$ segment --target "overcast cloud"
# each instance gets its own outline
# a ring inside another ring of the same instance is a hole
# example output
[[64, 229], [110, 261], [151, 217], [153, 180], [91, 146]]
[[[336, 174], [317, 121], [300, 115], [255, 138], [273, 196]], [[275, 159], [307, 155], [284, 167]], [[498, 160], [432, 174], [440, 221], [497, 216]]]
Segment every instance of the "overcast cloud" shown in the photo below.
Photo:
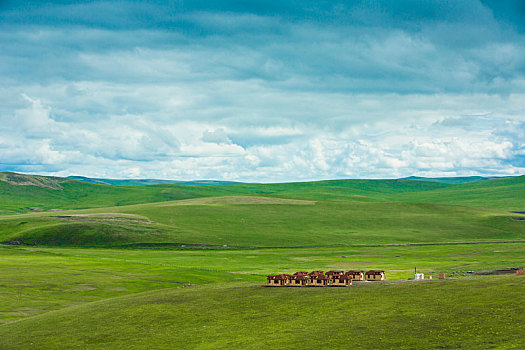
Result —
[[273, 1], [97, 1], [83, 2], [65, 1], [1, 1], [0, 9], [0, 170], [47, 174], [121, 178], [212, 179], [265, 182], [338, 178], [391, 178], [407, 176], [516, 175], [525, 173], [525, 3], [521, 1], [288, 1], [283, 4]]

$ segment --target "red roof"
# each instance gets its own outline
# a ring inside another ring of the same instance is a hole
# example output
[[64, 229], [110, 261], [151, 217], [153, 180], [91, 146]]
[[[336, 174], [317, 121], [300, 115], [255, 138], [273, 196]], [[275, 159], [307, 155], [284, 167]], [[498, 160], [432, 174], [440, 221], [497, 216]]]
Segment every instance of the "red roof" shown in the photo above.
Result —
[[326, 275], [339, 275], [344, 273], [344, 271], [336, 270], [332, 270], [327, 272], [326, 271]]
[[313, 271], [308, 274], [309, 276], [313, 276], [322, 275], [323, 273], [323, 271], [319, 270], [315, 270], [317, 271]]
[[359, 275], [365, 272], [361, 270], [350, 270], [346, 272], [345, 275]]
[[297, 280], [308, 280], [308, 276], [304, 275], [296, 275], [292, 277], [294, 278], [292, 279]]
[[366, 272], [366, 275], [379, 275], [384, 274], [384, 271], [380, 270], [371, 270]]
[[280, 274], [282, 275], [277, 275], [275, 278], [275, 280], [286, 280], [290, 279], [291, 275], [287, 274]]
[[294, 276], [299, 275], [306, 275], [309, 273], [306, 271], [300, 271], [296, 272], [293, 274]]

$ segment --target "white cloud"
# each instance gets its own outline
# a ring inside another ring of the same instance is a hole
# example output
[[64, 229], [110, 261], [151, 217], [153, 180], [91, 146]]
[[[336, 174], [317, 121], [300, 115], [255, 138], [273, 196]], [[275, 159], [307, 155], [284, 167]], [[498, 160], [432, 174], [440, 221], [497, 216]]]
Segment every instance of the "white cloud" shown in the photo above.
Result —
[[[512, 158], [523, 154], [523, 117], [507, 113], [508, 105], [500, 109], [500, 96], [476, 96], [472, 102], [464, 105], [462, 96], [425, 96], [401, 95], [395, 96], [375, 95], [355, 96], [349, 101], [339, 94], [324, 97], [337, 101], [337, 114], [325, 113], [325, 119], [316, 119], [308, 113], [303, 121], [292, 116], [283, 118], [280, 125], [249, 127], [251, 117], [242, 117], [233, 123], [226, 118], [217, 120], [215, 124], [209, 118], [193, 121], [182, 118], [169, 119], [169, 115], [177, 112], [172, 109], [163, 110], [163, 97], [168, 98], [171, 91], [158, 88], [156, 105], [161, 112], [151, 117], [147, 110], [144, 115], [116, 114], [92, 121], [81, 119], [60, 122], [54, 108], [33, 97], [35, 90], [25, 95], [26, 107], [16, 110], [13, 118], [1, 117], [0, 140], [3, 164], [24, 165], [18, 169], [40, 171], [47, 168], [49, 172], [60, 175], [79, 174], [91, 176], [176, 178], [180, 179], [211, 178], [251, 181], [280, 181], [351, 177], [398, 177], [411, 175], [476, 174], [516, 174], [524, 170], [518, 165], [512, 167]], [[243, 147], [230, 139], [228, 134], [245, 135], [258, 141]], [[512, 103], [513, 110], [522, 108], [521, 96], [510, 96], [504, 100]], [[390, 104], [389, 114], [380, 119], [376, 111], [368, 101], [373, 101], [379, 110]], [[40, 90], [47, 100], [55, 99], [63, 92], [50, 94]], [[106, 98], [99, 98], [99, 104], [112, 103], [113, 94], [108, 94]], [[287, 98], [290, 104], [295, 104], [295, 97], [293, 93]], [[341, 119], [339, 112], [344, 110], [348, 114]], [[255, 106], [264, 110], [270, 106]], [[199, 113], [208, 113], [206, 108]], [[247, 110], [239, 116], [246, 116]]]
[[203, 132], [202, 139], [205, 142], [221, 144], [231, 144], [232, 142], [229, 138], [224, 128], [219, 128], [215, 130], [207, 130]]
[[[78, 6], [34, 7], [32, 15], [8, 22], [14, 12], [6, 13], [6, 29], [0, 35], [0, 163], [7, 170], [34, 171], [63, 175], [76, 174], [105, 177], [212, 178], [253, 181], [280, 181], [346, 177], [392, 177], [413, 175], [488, 174], [515, 174], [523, 172], [525, 129], [524, 35], [481, 3], [451, 3], [433, 8], [440, 16], [431, 15], [414, 3], [412, 18], [399, 19], [391, 14], [403, 7], [399, 2], [384, 2], [380, 7], [317, 4], [320, 18], [306, 10], [280, 6], [272, 17], [271, 12], [202, 10], [186, 11], [181, 7], [176, 16], [164, 17], [168, 11], [158, 4], [127, 4], [127, 12], [109, 3]], [[160, 29], [135, 24], [134, 11], [162, 18]], [[61, 16], [79, 21], [78, 27], [51, 21]], [[101, 12], [94, 25], [86, 25], [91, 13]]]

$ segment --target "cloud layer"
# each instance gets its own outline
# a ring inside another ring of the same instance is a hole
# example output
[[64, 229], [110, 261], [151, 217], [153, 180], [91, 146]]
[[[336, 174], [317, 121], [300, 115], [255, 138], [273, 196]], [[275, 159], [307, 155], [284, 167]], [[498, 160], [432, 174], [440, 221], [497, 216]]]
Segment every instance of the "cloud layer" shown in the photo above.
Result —
[[86, 3], [67, 1], [10, 1], [0, 3], [0, 166], [6, 170], [62, 175], [77, 174], [102, 177], [148, 177], [176, 179], [208, 178], [249, 181], [286, 181], [333, 178], [523, 174], [525, 169], [525, 9], [521, 2], [463, 1], [438, 2], [416, 1], [356, 1], [293, 1], [277, 6], [275, 2], [171, 2], [97, 1]]

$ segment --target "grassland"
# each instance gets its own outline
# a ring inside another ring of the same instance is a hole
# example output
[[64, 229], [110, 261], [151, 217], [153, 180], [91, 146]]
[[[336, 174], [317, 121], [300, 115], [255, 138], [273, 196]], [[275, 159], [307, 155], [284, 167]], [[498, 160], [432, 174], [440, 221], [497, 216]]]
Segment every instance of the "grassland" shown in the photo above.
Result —
[[356, 202], [288, 200], [277, 198], [227, 196], [84, 210], [37, 213], [0, 217], [0, 241], [15, 244], [74, 246], [115, 246], [142, 243], [161, 243], [223, 245], [239, 247], [273, 247], [430, 242], [502, 240], [517, 240], [525, 238], [525, 215], [453, 205], [422, 203], [384, 202], [369, 203]]
[[402, 280], [412, 276], [414, 267], [427, 274], [445, 273], [450, 276], [465, 276], [466, 271], [499, 269], [524, 265], [525, 243], [485, 243], [473, 244], [343, 247], [269, 249], [220, 249], [215, 250], [179, 249], [99, 249], [28, 247], [0, 247], [2, 280], [0, 287], [0, 323], [16, 320], [49, 311], [98, 300], [150, 290], [174, 287], [190, 284], [206, 284], [251, 281], [260, 285], [264, 283], [266, 274], [290, 272], [295, 270], [368, 269], [378, 268], [385, 269], [389, 280]]
[[434, 190], [430, 192], [406, 193], [400, 194], [396, 196], [396, 200], [402, 201], [417, 202], [441, 203], [454, 204], [479, 208], [487, 208], [514, 211], [525, 211], [525, 176], [517, 177], [455, 185], [444, 188]]
[[[421, 202], [451, 204], [507, 211], [525, 211], [525, 176], [471, 183], [451, 184], [409, 180], [342, 180], [296, 183], [272, 184], [250, 184], [207, 186], [173, 185], [131, 186], [115, 186], [94, 184], [64, 179], [60, 181], [38, 181], [45, 184], [40, 186], [18, 185], [3, 181], [0, 175], [0, 209], [4, 214], [22, 212], [32, 208], [39, 210], [66, 209], [78, 209], [119, 206], [204, 197], [239, 195], [246, 195], [324, 201], [367, 202]], [[26, 176], [16, 180], [20, 183], [29, 183]]]
[[[196, 186], [172, 185], [132, 186], [99, 185], [57, 178], [0, 177], [0, 243], [0, 283], [0, 348], [259, 348], [263, 347], [284, 348], [303, 342], [306, 348], [524, 348], [525, 344], [517, 335], [525, 313], [519, 299], [524, 290], [525, 277], [475, 277], [465, 272], [525, 266], [525, 216], [511, 211], [525, 211], [525, 177], [521, 177], [456, 184], [413, 180], [346, 180], [283, 184]], [[262, 289], [266, 274], [318, 269], [355, 269], [385, 269], [391, 284], [363, 284], [344, 289]], [[400, 283], [412, 275], [414, 267], [427, 274], [447, 273], [453, 280], [419, 283]]]
[[485, 349], [490, 348], [519, 349], [525, 346], [522, 334], [525, 313], [521, 300], [525, 287], [525, 278], [509, 277], [494, 277], [483, 279], [376, 285], [362, 283], [351, 288], [265, 288], [252, 284], [218, 284], [209, 286], [167, 289], [87, 304], [41, 315], [0, 327], [0, 347], [31, 348], [69, 348], [80, 347], [84, 349], [119, 348], [123, 349], [172, 348], [202, 349], [235, 348], [250, 349], [302, 347], [306, 348], [347, 349], [351, 347], [367, 349], [401, 349], [446, 348]]

